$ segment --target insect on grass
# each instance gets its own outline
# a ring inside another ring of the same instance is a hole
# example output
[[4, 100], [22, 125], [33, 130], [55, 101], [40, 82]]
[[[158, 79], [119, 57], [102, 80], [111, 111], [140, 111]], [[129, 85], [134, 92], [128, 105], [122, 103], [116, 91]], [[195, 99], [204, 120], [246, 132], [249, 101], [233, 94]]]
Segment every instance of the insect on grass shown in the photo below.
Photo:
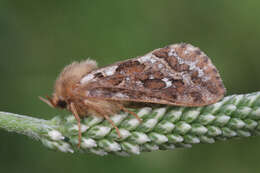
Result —
[[142, 120], [133, 112], [126, 108], [137, 107], [144, 104], [163, 104], [177, 106], [202, 106], [212, 104], [224, 97], [225, 89], [219, 74], [216, 68], [206, 54], [198, 48], [188, 44], [180, 43], [182, 44], [175, 44], [151, 51], [143, 56], [119, 62], [99, 69], [96, 62], [88, 59], [81, 62], [75, 62], [65, 67], [56, 81], [53, 96], [46, 99], [40, 97], [40, 99], [52, 107], [66, 109], [73, 113], [78, 123], [79, 132], [78, 134], [79, 138], [78, 147], [81, 143], [80, 118], [90, 115], [104, 117], [116, 130], [119, 138], [121, 136], [118, 128], [110, 118], [110, 116], [121, 111], [127, 112], [135, 117], [141, 122]]

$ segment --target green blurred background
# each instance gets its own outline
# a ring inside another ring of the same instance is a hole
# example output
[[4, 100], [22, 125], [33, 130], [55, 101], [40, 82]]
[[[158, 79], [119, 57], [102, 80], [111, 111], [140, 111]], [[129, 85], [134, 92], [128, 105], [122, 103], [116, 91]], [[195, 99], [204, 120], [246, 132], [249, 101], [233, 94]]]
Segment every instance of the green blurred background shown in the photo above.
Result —
[[[0, 0], [0, 75], [1, 81], [0, 90], [1, 94], [0, 105], [1, 111], [6, 111], [49, 119], [58, 114], [67, 114], [58, 110], [51, 109], [37, 98], [40, 95], [51, 94], [54, 80], [63, 67], [75, 60], [81, 60], [90, 57], [98, 61], [100, 66], [108, 65], [113, 62], [140, 55], [154, 49], [173, 43], [185, 42], [194, 44], [207, 53], [220, 71], [229, 94], [259, 91], [260, 81], [258, 77], [260, 70], [259, 42], [260, 38], [260, 0], [242, 0], [163, 0], [159, 1], [149, 0], [133, 0], [129, 1], [119, 0], [112, 1], [105, 0], [51, 1], [53, 0], [38, 1]], [[219, 142], [213, 145], [205, 144], [196, 145], [191, 149], [179, 149], [171, 151], [161, 151], [124, 158], [113, 156], [100, 157], [90, 154], [65, 154], [48, 150], [39, 143], [22, 136], [0, 130], [0, 172], [22, 173], [35, 172], [39, 173], [54, 172], [114, 172], [179, 172], [200, 172], [237, 172], [259, 172], [260, 168], [259, 160], [260, 152], [260, 137], [224, 142]]]

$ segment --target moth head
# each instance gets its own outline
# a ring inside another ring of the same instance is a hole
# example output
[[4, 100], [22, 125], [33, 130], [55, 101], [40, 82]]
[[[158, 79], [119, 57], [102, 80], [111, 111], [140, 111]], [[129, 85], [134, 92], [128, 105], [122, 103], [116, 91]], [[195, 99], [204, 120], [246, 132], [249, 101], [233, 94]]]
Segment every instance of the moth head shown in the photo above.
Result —
[[55, 95], [51, 98], [48, 96], [45, 97], [47, 98], [39, 97], [40, 100], [44, 102], [48, 105], [53, 108], [57, 108], [66, 109], [68, 105], [67, 101], [64, 99], [60, 98]]
[[74, 62], [71, 64], [65, 67], [60, 74], [57, 79], [54, 86], [54, 93], [53, 95], [55, 100], [55, 97], [62, 98], [71, 98], [71, 94], [73, 93], [73, 89], [80, 83], [81, 78], [93, 70], [97, 68], [97, 65], [95, 61], [87, 59], [87, 60], [80, 62]]
[[87, 60], [79, 62], [74, 62], [71, 64], [65, 67], [60, 74], [57, 79], [54, 86], [54, 92], [52, 97], [46, 96], [46, 98], [40, 97], [40, 99], [51, 107], [64, 109], [68, 108], [69, 101], [67, 100], [71, 100], [72, 97], [73, 99], [73, 91], [77, 84], [79, 83], [83, 76], [87, 74], [98, 67], [96, 61], [95, 61], [88, 59]]

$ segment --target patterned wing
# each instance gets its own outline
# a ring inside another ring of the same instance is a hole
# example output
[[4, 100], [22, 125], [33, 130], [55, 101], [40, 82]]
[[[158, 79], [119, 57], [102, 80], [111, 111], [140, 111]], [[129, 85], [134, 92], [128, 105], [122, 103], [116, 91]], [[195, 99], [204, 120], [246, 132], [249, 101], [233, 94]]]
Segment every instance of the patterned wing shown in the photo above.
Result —
[[217, 70], [208, 57], [200, 49], [188, 44], [181, 43], [183, 44], [176, 44], [155, 50], [143, 56], [124, 61], [93, 71], [81, 79], [82, 89], [85, 97], [105, 99], [106, 100], [127, 101], [152, 103], [187, 106], [200, 106], [215, 103], [223, 97], [225, 93], [225, 89], [219, 74]]

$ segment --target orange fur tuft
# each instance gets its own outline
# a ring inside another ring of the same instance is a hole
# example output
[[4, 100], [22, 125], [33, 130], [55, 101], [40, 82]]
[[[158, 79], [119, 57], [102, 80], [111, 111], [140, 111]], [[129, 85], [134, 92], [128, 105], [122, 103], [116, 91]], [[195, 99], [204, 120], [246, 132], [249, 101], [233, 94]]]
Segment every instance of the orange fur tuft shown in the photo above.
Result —
[[82, 77], [90, 72], [95, 69], [97, 69], [97, 65], [96, 61], [91, 60], [87, 59], [87, 60], [80, 62], [74, 62], [71, 64], [65, 67], [63, 71], [60, 74], [56, 81], [54, 88], [53, 100], [54, 104], [57, 104], [58, 100], [66, 100], [70, 98], [71, 97], [70, 94], [72, 93], [72, 89], [76, 87]]

